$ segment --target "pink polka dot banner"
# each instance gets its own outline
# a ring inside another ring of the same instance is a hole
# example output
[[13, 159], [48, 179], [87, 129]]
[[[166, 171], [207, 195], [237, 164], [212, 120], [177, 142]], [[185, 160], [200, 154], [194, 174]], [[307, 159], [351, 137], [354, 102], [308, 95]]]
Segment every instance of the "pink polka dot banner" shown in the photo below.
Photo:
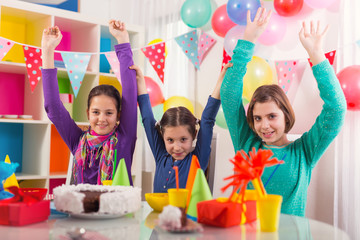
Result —
[[162, 42], [155, 44], [142, 48], [141, 49], [141, 50], [147, 58], [148, 58], [151, 65], [156, 72], [162, 82], [164, 82], [164, 78], [165, 58], [165, 42]]
[[[333, 51], [326, 53], [325, 56], [328, 60], [331, 65], [333, 65], [336, 53], [336, 50], [333, 50]], [[310, 65], [311, 68], [313, 65], [308, 57], [308, 61]]]
[[111, 68], [119, 81], [121, 82], [120, 71], [120, 64], [116, 55], [115, 51], [111, 52], [109, 52], [105, 54], [106, 57], [111, 67]]
[[216, 40], [209, 35], [205, 33], [202, 33], [199, 40], [198, 46], [198, 50], [199, 60], [200, 64], [201, 64], [206, 55], [211, 48], [216, 42]]
[[41, 49], [27, 46], [23, 46], [25, 61], [26, 66], [31, 89], [32, 93], [39, 82], [41, 78], [41, 70], [42, 64], [41, 53]]
[[0, 62], [3, 59], [8, 52], [13, 46], [14, 44], [13, 42], [6, 39], [0, 38]]
[[225, 50], [224, 48], [223, 50], [223, 57], [221, 69], [222, 70], [225, 65], [231, 60], [231, 56], [229, 56]]
[[189, 32], [175, 38], [175, 40], [177, 43], [181, 48], [185, 54], [197, 69], [199, 69], [200, 65], [199, 57], [198, 52], [198, 39], [197, 32], [198, 31], [194, 30]]
[[288, 61], [275, 61], [275, 65], [278, 77], [278, 84], [284, 91], [287, 94], [293, 81], [297, 75], [297, 69], [296, 71], [299, 61], [300, 60], [290, 60]]
[[62, 57], [66, 67], [70, 81], [70, 82], [72, 86], [75, 97], [76, 97], [78, 93], [88, 65], [91, 55], [85, 53], [67, 52], [61, 52]]

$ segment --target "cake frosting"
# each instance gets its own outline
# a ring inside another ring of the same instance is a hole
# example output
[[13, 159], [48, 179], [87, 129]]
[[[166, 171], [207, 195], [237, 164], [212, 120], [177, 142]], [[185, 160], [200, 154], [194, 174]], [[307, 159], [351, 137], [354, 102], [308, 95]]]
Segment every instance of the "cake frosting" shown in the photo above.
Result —
[[185, 210], [174, 206], [169, 205], [164, 207], [162, 212], [159, 216], [159, 225], [167, 229], [179, 229], [186, 226], [187, 219], [186, 218]]
[[63, 185], [53, 189], [54, 197], [54, 203], [57, 210], [77, 214], [91, 212], [103, 214], [125, 214], [134, 212], [141, 208], [141, 189], [137, 187], [127, 186], [109, 186], [85, 184], [79, 184], [77, 185]]

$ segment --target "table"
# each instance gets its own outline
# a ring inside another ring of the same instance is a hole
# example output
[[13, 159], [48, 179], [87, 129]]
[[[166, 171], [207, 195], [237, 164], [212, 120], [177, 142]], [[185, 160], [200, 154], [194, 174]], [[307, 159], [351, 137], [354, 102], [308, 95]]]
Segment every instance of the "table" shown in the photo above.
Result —
[[347, 234], [331, 225], [314, 220], [290, 215], [281, 214], [280, 221], [280, 226], [278, 232], [272, 233], [265, 233], [259, 231], [258, 221], [248, 224], [227, 228], [220, 228], [203, 225], [204, 231], [200, 233], [186, 233], [176, 234], [163, 231], [157, 227], [155, 231], [154, 228], [159, 213], [153, 212], [147, 203], [143, 202], [140, 210], [133, 214], [114, 219], [101, 219], [93, 220], [72, 218], [65, 215], [56, 214], [52, 214], [47, 221], [20, 227], [16, 227], [0, 225], [0, 239], [18, 240], [27, 239], [45, 240], [50, 239], [69, 239], [67, 232], [82, 228], [86, 229], [86, 239], [94, 239], [98, 240], [113, 239], [130, 239], [139, 240], [174, 239], [178, 240], [185, 239], [218, 239], [225, 240], [229, 239], [264, 240], [274, 240], [289, 239], [293, 240], [338, 239], [344, 240], [349, 239]]

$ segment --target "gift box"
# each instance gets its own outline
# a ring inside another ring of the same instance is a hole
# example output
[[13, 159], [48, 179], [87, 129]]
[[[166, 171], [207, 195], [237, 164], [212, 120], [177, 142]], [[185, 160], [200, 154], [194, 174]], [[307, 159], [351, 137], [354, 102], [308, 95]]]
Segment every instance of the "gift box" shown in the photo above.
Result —
[[[208, 201], [202, 201], [197, 204], [197, 208], [198, 222], [209, 225], [220, 227], [229, 227], [242, 224], [240, 223], [248, 223], [256, 220], [256, 201], [246, 201], [242, 204], [237, 202], [227, 201], [210, 200]], [[245, 216], [245, 220], [244, 218], [242, 222], [242, 216]]]

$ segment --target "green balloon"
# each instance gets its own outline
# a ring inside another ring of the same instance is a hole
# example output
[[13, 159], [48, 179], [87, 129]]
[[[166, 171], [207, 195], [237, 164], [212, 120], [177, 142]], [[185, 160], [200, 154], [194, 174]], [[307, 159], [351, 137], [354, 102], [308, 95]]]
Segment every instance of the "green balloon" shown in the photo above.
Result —
[[163, 104], [160, 104], [152, 108], [153, 110], [154, 118], [157, 120], [155, 121], [160, 121], [162, 117], [164, 112], [163, 111]]
[[221, 105], [217, 114], [215, 124], [224, 129], [228, 129], [225, 118], [224, 113], [222, 107]]
[[209, 20], [211, 16], [211, 5], [209, 0], [186, 0], [183, 4], [181, 8], [181, 17], [184, 23], [190, 27], [193, 28], [197, 28], [202, 26], [206, 24]]

